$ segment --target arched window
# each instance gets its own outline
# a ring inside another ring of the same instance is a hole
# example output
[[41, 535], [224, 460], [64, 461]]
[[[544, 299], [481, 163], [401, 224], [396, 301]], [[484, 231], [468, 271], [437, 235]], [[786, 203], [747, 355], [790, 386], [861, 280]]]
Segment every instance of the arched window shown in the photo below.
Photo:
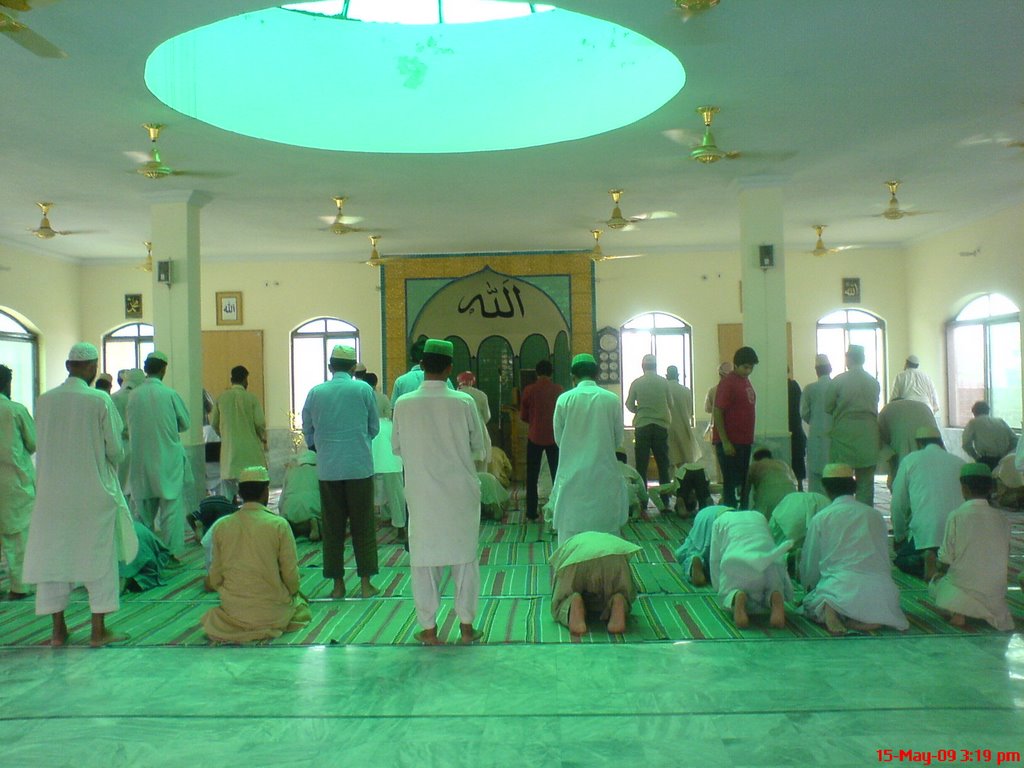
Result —
[[[620, 354], [622, 391], [624, 400], [632, 381], [642, 375], [641, 361], [644, 355], [653, 354], [658, 357], [658, 374], [664, 375], [668, 366], [674, 365], [679, 369], [680, 383], [692, 390], [692, 348], [691, 327], [681, 319], [673, 315], [661, 312], [650, 312], [636, 316], [625, 323], [620, 329]], [[624, 423], [631, 424], [633, 416], [623, 405]]]
[[1019, 309], [1011, 300], [999, 294], [987, 294], [969, 302], [947, 326], [947, 378], [949, 402], [949, 420], [951, 426], [964, 426], [972, 418], [971, 407], [978, 399], [990, 403], [993, 415], [1001, 418], [1014, 427], [1020, 426], [1022, 417], [1021, 388], [1021, 355]]
[[819, 319], [817, 324], [816, 343], [817, 354], [825, 354], [829, 359], [835, 375], [845, 370], [845, 352], [851, 344], [863, 346], [865, 353], [865, 362], [864, 369], [878, 380], [881, 386], [879, 407], [884, 399], [886, 391], [885, 323], [882, 319], [866, 311], [853, 309], [835, 311]]
[[154, 349], [154, 326], [144, 323], [132, 323], [120, 327], [103, 336], [103, 371], [116, 377], [117, 372], [123, 369], [141, 368], [146, 358]]
[[356, 327], [337, 318], [322, 317], [307, 322], [293, 330], [291, 334], [291, 363], [292, 409], [293, 413], [300, 414], [309, 390], [328, 379], [327, 365], [332, 348], [339, 343], [354, 346], [358, 359], [359, 355], [359, 333]]
[[11, 399], [22, 404], [32, 413], [34, 409], [34, 402], [39, 389], [38, 362], [38, 336], [10, 314], [0, 310], [0, 363], [10, 368], [13, 373]]

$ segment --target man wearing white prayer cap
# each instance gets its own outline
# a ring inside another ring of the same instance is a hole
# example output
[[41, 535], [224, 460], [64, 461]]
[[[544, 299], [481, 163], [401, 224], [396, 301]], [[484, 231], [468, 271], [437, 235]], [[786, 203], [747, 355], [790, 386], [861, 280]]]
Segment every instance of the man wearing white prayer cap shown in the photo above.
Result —
[[119, 609], [118, 560], [132, 560], [131, 542], [117, 535], [119, 520], [129, 521], [129, 513], [116, 476], [117, 467], [124, 457], [121, 419], [109, 397], [90, 386], [97, 373], [98, 355], [96, 347], [84, 342], [73, 345], [65, 365], [70, 375], [64, 383], [38, 397], [35, 414], [38, 431], [37, 496], [30, 526], [24, 573], [25, 581], [37, 584], [36, 614], [52, 616], [52, 647], [67, 645], [69, 634], [64, 615], [71, 590], [78, 581], [86, 586], [92, 615], [90, 644], [96, 647], [127, 639], [105, 627], [105, 616]]
[[880, 383], [864, 370], [865, 356], [864, 347], [851, 344], [846, 354], [847, 370], [828, 383], [823, 410], [833, 418], [830, 434], [829, 458], [831, 462], [847, 464], [854, 467], [857, 481], [857, 499], [871, 507], [874, 502], [874, 476], [879, 454], [878, 402], [880, 393]]
[[184, 541], [186, 508], [185, 487], [186, 478], [191, 476], [179, 434], [189, 429], [190, 419], [185, 403], [178, 393], [163, 383], [168, 363], [168, 355], [154, 350], [144, 361], [145, 379], [135, 389], [129, 400], [126, 411], [131, 454], [129, 477], [133, 506], [141, 521], [161, 539], [171, 552], [173, 558], [179, 561], [184, 552]]
[[302, 410], [302, 428], [308, 449], [317, 452], [317, 474], [320, 485], [322, 522], [323, 576], [333, 581], [332, 599], [345, 598], [344, 567], [344, 545], [347, 526], [351, 529], [352, 542], [363, 598], [371, 598], [380, 591], [372, 584], [372, 577], [378, 573], [378, 557], [375, 527], [372, 440], [380, 428], [376, 399], [371, 385], [350, 376], [356, 364], [356, 352], [353, 346], [335, 345], [328, 364], [333, 377], [310, 390]]
[[934, 384], [928, 375], [919, 369], [920, 361], [918, 357], [912, 354], [906, 358], [905, 367], [895, 378], [890, 396], [890, 400], [904, 399], [909, 400], [916, 400], [927, 404], [936, 415], [939, 410], [939, 403], [937, 394]]
[[803, 388], [800, 401], [800, 412], [801, 420], [808, 425], [806, 464], [808, 476], [808, 491], [822, 494], [822, 472], [829, 459], [830, 433], [833, 418], [824, 409], [826, 395], [831, 377], [832, 367], [827, 355], [817, 353], [814, 364], [817, 380]]
[[29, 522], [35, 496], [35, 469], [32, 456], [36, 449], [36, 434], [34, 422], [25, 405], [11, 400], [13, 371], [6, 366], [0, 364], [0, 546], [7, 558], [10, 589], [8, 600], [22, 599], [28, 596], [28, 590], [22, 579], [22, 568]]
[[887, 526], [879, 511], [854, 499], [856, 484], [854, 468], [843, 464], [829, 464], [823, 470], [823, 484], [831, 503], [810, 519], [802, 551], [800, 571], [801, 579], [808, 591], [803, 601], [802, 611], [814, 620], [824, 624], [833, 635], [845, 634], [848, 628], [860, 631], [873, 631], [884, 625], [903, 631], [910, 626], [899, 605], [899, 592], [893, 580], [888, 551]]

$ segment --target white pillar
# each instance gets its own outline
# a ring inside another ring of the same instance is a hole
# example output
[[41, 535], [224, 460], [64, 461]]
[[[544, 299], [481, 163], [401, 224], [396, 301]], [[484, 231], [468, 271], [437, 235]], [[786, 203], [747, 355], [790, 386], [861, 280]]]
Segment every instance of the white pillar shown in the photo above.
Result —
[[[760, 361], [751, 378], [757, 394], [756, 435], [754, 442], [770, 446], [777, 457], [789, 462], [788, 399], [787, 371], [788, 351], [786, 327], [787, 319], [785, 273], [785, 255], [783, 249], [783, 193], [781, 180], [774, 177], [757, 177], [740, 180], [739, 202], [741, 271], [743, 311], [743, 342], [755, 350]], [[761, 246], [771, 246], [774, 266], [761, 266]]]

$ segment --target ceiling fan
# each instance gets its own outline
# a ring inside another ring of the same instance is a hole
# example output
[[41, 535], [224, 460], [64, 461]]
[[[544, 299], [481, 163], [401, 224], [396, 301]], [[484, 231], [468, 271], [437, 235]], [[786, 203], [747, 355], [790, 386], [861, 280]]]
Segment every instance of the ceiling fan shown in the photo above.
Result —
[[899, 220], [907, 216], [923, 215], [928, 212], [913, 211], [902, 209], [896, 196], [897, 190], [901, 182], [897, 180], [891, 180], [884, 183], [890, 190], [890, 199], [886, 208], [883, 212], [874, 216], [884, 218], [890, 220]]
[[720, 0], [674, 0], [676, 8], [681, 12], [684, 22], [697, 15], [707, 11], [715, 7], [719, 4]]
[[343, 207], [347, 198], [343, 196], [333, 196], [333, 200], [336, 206], [336, 214], [333, 216], [325, 216], [320, 218], [330, 223], [328, 227], [322, 229], [322, 231], [328, 231], [336, 235], [344, 235], [353, 232], [358, 232], [363, 230], [351, 225], [362, 221], [362, 217], [354, 217], [343, 215]]
[[145, 246], [147, 254], [146, 258], [142, 265], [135, 267], [135, 269], [148, 273], [152, 273], [154, 267], [152, 249], [153, 243], [150, 241], [143, 241], [143, 245]]
[[137, 160], [139, 164], [135, 170], [136, 173], [148, 179], [156, 180], [171, 176], [180, 176], [185, 175], [198, 177], [219, 178], [226, 174], [175, 170], [167, 165], [162, 161], [157, 143], [162, 130], [166, 127], [164, 124], [147, 122], [141, 125], [147, 132], [151, 144], [149, 152], [124, 152], [128, 157]]
[[[60, 59], [67, 58], [68, 54], [21, 22], [16, 17], [0, 11], [0, 33], [6, 36], [14, 42], [39, 57]], [[49, 4], [56, 0], [0, 0], [0, 8], [5, 8], [15, 12], [27, 12], [36, 7]]]
[[822, 232], [828, 225], [817, 224], [812, 226], [818, 236], [816, 242], [814, 250], [807, 252], [814, 256], [821, 257], [830, 254], [838, 253], [843, 251], [860, 247], [861, 246], [838, 246], [833, 248], [829, 248], [824, 245], [822, 237]]
[[594, 247], [588, 254], [589, 258], [595, 263], [599, 263], [610, 260], [624, 259], [641, 257], [645, 254], [608, 255], [604, 254], [600, 245], [600, 239], [603, 233], [602, 230], [594, 229], [590, 231], [594, 241]]
[[710, 164], [723, 159], [736, 159], [742, 156], [739, 151], [729, 151], [721, 150], [716, 144], [711, 128], [714, 115], [720, 111], [719, 107], [708, 105], [698, 107], [696, 111], [702, 116], [705, 128], [700, 144], [692, 149], [690, 153], [690, 158], [704, 164]]
[[380, 235], [372, 235], [368, 237], [371, 243], [371, 249], [370, 258], [364, 262], [367, 266], [376, 267], [389, 262], [400, 260], [402, 257], [381, 257], [377, 249], [377, 244], [381, 237]]
[[82, 231], [74, 231], [56, 230], [52, 228], [48, 216], [49, 210], [53, 207], [54, 203], [48, 202], [36, 202], [42, 213], [42, 217], [39, 226], [34, 229], [27, 230], [40, 239], [49, 240], [59, 235], [61, 236], [79, 234], [85, 234], [88, 232]]
[[657, 211], [639, 214], [629, 217], [623, 217], [619, 203], [624, 190], [620, 189], [613, 189], [608, 191], [613, 201], [613, 209], [610, 218], [603, 223], [613, 230], [630, 231], [634, 229], [634, 225], [646, 221], [676, 217], [677, 214], [671, 211]]

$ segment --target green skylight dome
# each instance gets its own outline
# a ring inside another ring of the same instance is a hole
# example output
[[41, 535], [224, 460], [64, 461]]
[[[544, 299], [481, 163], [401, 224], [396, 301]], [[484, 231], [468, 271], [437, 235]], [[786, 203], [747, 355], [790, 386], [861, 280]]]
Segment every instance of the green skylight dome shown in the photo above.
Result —
[[587, 137], [630, 124], [658, 109], [682, 88], [686, 74], [676, 56], [642, 35], [610, 22], [545, 5], [485, 0], [330, 0], [246, 13], [186, 32], [160, 44], [146, 61], [146, 85], [163, 102], [178, 111], [224, 129], [265, 140], [329, 150], [399, 153], [471, 152], [527, 147]]

